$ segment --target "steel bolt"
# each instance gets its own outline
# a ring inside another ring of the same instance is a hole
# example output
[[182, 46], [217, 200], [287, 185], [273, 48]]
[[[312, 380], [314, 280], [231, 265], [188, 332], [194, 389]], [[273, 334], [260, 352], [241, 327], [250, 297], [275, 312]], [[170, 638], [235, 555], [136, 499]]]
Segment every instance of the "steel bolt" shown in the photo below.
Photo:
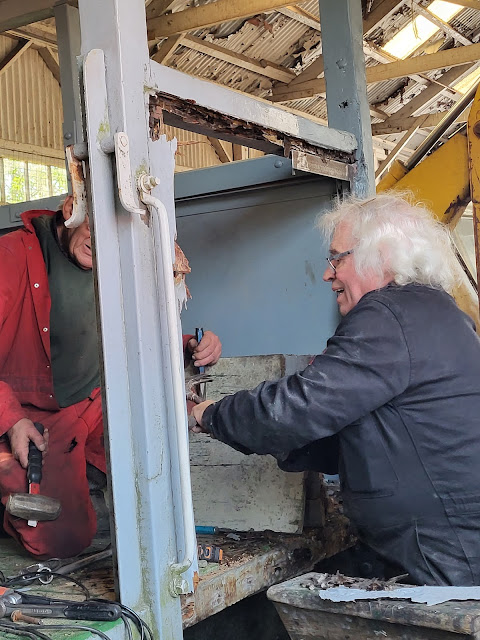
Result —
[[43, 621], [41, 619], [23, 614], [20, 610], [12, 611], [11, 618], [13, 622], [21, 622], [38, 625], [42, 625]]

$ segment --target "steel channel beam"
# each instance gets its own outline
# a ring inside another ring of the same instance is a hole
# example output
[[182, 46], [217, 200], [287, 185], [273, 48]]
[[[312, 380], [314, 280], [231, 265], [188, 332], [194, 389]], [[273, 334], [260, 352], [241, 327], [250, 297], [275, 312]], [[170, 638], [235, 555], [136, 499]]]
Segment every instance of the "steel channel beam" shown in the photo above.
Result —
[[[169, 430], [173, 429], [171, 408], [169, 404], [171, 382], [165, 355], [167, 351], [166, 335], [160, 330], [166, 326], [166, 313], [161, 304], [165, 284], [156, 281], [152, 232], [148, 217], [127, 212], [119, 202], [117, 186], [114, 181], [113, 158], [103, 150], [111, 150], [111, 134], [125, 130], [131, 141], [130, 157], [132, 183], [140, 173], [150, 170], [148, 142], [148, 104], [144, 89], [149, 65], [144, 0], [79, 0], [82, 40], [92, 213], [104, 367], [104, 399], [108, 420], [106, 434], [115, 516], [115, 543], [120, 595], [124, 603], [138, 611], [153, 627], [154, 637], [180, 639], [182, 635], [180, 600], [170, 595], [170, 564], [177, 561], [172, 492]], [[173, 184], [173, 161], [170, 157], [164, 162], [162, 179]]]

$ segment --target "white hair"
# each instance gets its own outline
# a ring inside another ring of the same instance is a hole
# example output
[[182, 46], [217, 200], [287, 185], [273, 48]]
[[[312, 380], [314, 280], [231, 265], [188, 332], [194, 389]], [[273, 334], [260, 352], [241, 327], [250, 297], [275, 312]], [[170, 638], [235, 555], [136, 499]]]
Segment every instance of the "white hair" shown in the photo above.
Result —
[[353, 257], [356, 270], [359, 275], [377, 274], [380, 280], [388, 273], [396, 284], [401, 285], [412, 283], [423, 284], [451, 292], [461, 279], [461, 271], [451, 236], [447, 228], [435, 218], [431, 212], [422, 204], [414, 201], [412, 193], [385, 192], [369, 199], [363, 200], [352, 197], [337, 203], [333, 211], [325, 214], [319, 218], [318, 225], [329, 243], [339, 225], [346, 224], [352, 235], [354, 253]]

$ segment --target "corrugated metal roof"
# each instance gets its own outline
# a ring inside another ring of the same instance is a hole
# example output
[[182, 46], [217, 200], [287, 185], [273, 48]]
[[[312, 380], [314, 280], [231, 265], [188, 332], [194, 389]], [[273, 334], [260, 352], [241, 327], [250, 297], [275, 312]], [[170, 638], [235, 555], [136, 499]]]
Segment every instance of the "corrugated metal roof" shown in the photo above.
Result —
[[[60, 86], [35, 49], [30, 48], [4, 72], [0, 76], [0, 92], [2, 108], [0, 110], [0, 139], [23, 145], [33, 145], [45, 149], [45, 154], [50, 150], [63, 150], [62, 131], [62, 111]], [[8, 37], [0, 36], [0, 60], [16, 47], [17, 41]]]

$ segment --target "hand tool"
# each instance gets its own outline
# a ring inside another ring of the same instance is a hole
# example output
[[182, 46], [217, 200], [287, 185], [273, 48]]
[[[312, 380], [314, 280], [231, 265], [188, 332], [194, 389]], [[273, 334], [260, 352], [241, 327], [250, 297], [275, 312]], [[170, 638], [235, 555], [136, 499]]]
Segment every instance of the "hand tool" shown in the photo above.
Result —
[[199, 543], [197, 545], [197, 550], [198, 560], [205, 560], [208, 562], [212, 562], [221, 563], [223, 559], [223, 550], [219, 547], [215, 545], [210, 545]]
[[[29, 441], [29, 446], [27, 474], [29, 493], [23, 493], [11, 494], [8, 499], [6, 506], [6, 510], [10, 515], [27, 520], [29, 526], [36, 527], [38, 521], [49, 521], [57, 519], [61, 511], [61, 505], [59, 501], [50, 497], [40, 495], [40, 485], [42, 477], [42, 467], [43, 457], [42, 453], [36, 446], [33, 441]], [[43, 425], [36, 422], [34, 424], [39, 433], [43, 435], [44, 429]]]
[[[202, 402], [206, 399], [206, 383], [198, 383], [198, 394]], [[203, 328], [196, 328], [195, 333], [195, 339], [199, 345], [204, 335], [204, 331]], [[205, 374], [205, 366], [199, 366], [198, 369], [200, 375]]]
[[121, 608], [116, 604], [93, 601], [73, 602], [49, 599], [44, 597], [27, 595], [7, 588], [0, 588], [0, 619], [9, 616], [18, 611], [25, 615], [41, 618], [64, 618], [76, 620], [108, 621], [120, 619], [121, 615]]

